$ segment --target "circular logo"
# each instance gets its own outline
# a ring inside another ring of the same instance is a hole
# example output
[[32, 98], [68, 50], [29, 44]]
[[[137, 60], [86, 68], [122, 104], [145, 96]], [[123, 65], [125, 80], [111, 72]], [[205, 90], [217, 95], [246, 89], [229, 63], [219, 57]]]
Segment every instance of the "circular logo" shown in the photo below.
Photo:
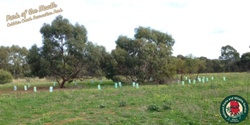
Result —
[[247, 117], [248, 113], [248, 105], [246, 101], [240, 96], [236, 95], [233, 95], [226, 97], [222, 102], [220, 107], [220, 111], [221, 115], [225, 121], [226, 120], [229, 123], [238, 123], [242, 121]]

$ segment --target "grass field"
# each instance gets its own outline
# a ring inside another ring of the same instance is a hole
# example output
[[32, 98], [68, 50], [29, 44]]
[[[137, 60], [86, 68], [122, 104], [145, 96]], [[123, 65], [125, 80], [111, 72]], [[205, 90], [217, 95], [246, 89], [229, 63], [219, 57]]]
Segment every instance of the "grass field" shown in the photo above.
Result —
[[[23, 90], [23, 86], [29, 84], [25, 81], [14, 81], [14, 83], [0, 85], [0, 125], [60, 125], [64, 124], [83, 125], [105, 125], [111, 124], [115, 125], [119, 124], [124, 125], [201, 125], [229, 125], [220, 115], [220, 105], [222, 100], [229, 95], [241, 95], [249, 104], [250, 98], [250, 73], [225, 73], [223, 74], [201, 74], [201, 77], [209, 78], [209, 81], [205, 83], [199, 82], [188, 84], [186, 80], [184, 85], [179, 83], [164, 85], [140, 85], [139, 88], [132, 87], [132, 83], [121, 85], [123, 86], [116, 89], [113, 82], [104, 79], [101, 85], [101, 90], [96, 89], [99, 82], [91, 83], [91, 81], [79, 82], [76, 85], [72, 83], [66, 85], [67, 89], [60, 89], [55, 87], [53, 92], [49, 92], [49, 87], [53, 85], [52, 82], [44, 81], [40, 82], [30, 80], [30, 88], [26, 91]], [[248, 125], [250, 122], [249, 116], [238, 125]], [[33, 86], [37, 86], [37, 92], [33, 92]], [[18, 87], [17, 91], [12, 90], [14, 85]], [[226, 81], [222, 81], [224, 76], [226, 77]], [[213, 75], [214, 80], [210, 80]]]

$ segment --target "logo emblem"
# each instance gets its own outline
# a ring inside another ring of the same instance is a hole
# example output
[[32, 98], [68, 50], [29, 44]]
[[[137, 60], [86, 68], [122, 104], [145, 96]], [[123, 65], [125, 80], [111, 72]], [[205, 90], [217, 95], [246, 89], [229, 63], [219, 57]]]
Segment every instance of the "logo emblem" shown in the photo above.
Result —
[[220, 108], [220, 111], [221, 115], [225, 121], [226, 120], [229, 123], [239, 123], [245, 119], [247, 117], [248, 113], [248, 105], [246, 101], [240, 96], [236, 95], [232, 95], [227, 97], [222, 101]]

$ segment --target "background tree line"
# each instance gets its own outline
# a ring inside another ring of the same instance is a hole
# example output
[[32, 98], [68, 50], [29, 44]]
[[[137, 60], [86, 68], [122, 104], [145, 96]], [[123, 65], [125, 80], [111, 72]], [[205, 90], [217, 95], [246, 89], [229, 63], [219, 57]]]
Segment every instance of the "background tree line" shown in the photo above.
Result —
[[60, 15], [53, 20], [51, 24], [45, 24], [41, 27], [40, 32], [43, 36], [42, 47], [34, 45], [29, 49], [14, 45], [10, 47], [0, 46], [0, 68], [11, 73], [14, 78], [29, 77], [54, 77], [63, 89], [65, 83], [77, 79], [84, 79], [85, 76], [100, 77], [104, 76], [109, 79], [116, 81], [120, 80], [118, 76], [121, 76], [132, 81], [144, 83], [145, 82], [159, 83], [161, 84], [166, 82], [177, 74], [194, 74], [220, 72], [244, 72], [250, 70], [250, 52], [245, 53], [240, 56], [238, 52], [230, 45], [223, 46], [221, 49], [221, 56], [217, 59], [209, 59], [205, 57], [195, 57], [191, 54], [186, 56], [181, 55], [173, 56], [172, 52], [175, 41], [170, 34], [161, 32], [157, 30], [147, 27], [139, 27], [135, 28], [135, 34], [133, 39], [126, 36], [119, 36], [115, 42], [117, 47], [109, 53], [106, 51], [105, 47], [95, 44], [88, 40], [87, 35], [87, 31], [84, 26], [77, 23], [73, 25], [68, 20]]

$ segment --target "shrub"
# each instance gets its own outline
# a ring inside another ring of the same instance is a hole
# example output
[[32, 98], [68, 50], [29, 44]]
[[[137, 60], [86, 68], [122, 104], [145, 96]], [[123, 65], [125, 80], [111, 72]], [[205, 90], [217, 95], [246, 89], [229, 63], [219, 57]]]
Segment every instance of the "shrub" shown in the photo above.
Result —
[[159, 112], [160, 111], [158, 106], [154, 105], [149, 105], [148, 108], [149, 111], [155, 111]]
[[105, 105], [104, 104], [100, 104], [100, 108], [105, 108]]
[[124, 101], [120, 101], [119, 103], [119, 107], [125, 107], [126, 106], [126, 102]]
[[12, 82], [13, 77], [12, 77], [11, 73], [10, 73], [7, 71], [0, 69], [0, 84], [3, 84], [7, 83]]

